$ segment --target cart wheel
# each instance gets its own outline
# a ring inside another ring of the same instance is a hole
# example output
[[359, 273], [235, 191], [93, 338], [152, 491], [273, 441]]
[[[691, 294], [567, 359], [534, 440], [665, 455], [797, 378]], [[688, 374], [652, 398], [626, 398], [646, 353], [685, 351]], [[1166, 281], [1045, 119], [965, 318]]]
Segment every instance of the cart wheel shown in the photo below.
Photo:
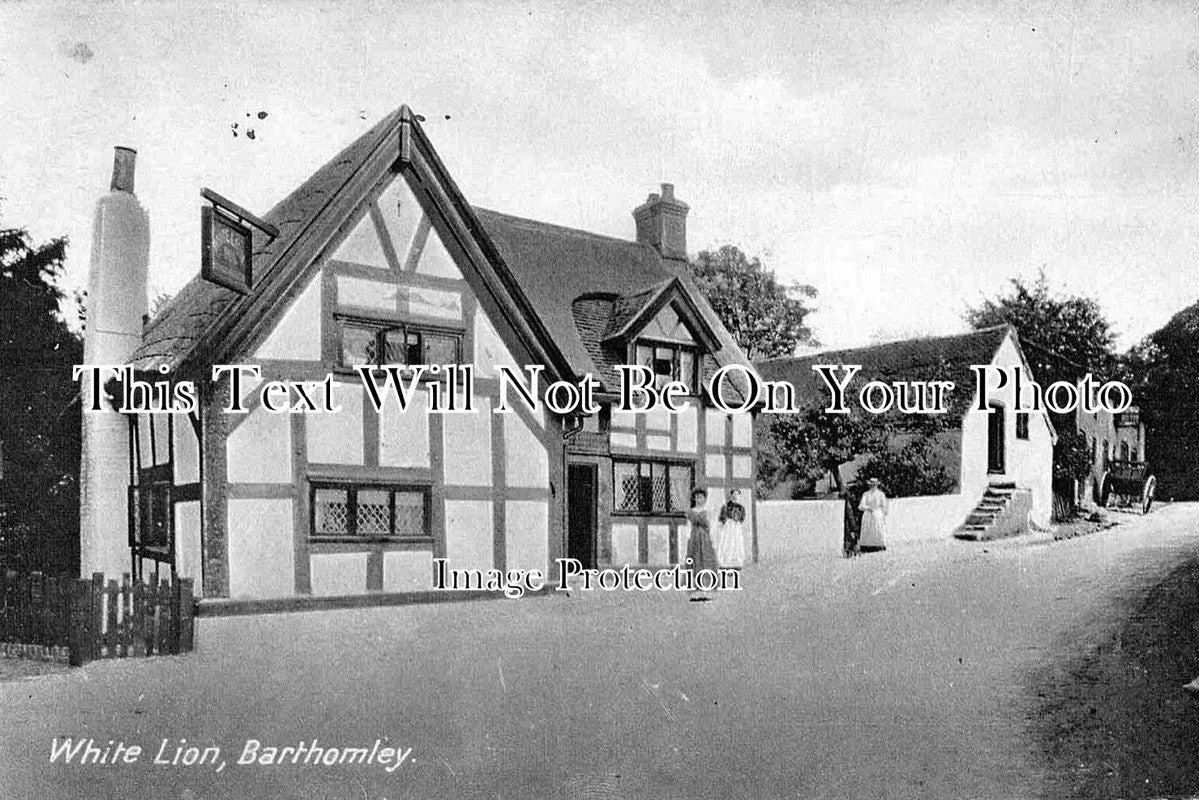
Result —
[[1156, 487], [1156, 480], [1155, 476], [1149, 476], [1146, 480], [1142, 493], [1141, 506], [1143, 514], [1147, 514], [1151, 510], [1155, 495]]

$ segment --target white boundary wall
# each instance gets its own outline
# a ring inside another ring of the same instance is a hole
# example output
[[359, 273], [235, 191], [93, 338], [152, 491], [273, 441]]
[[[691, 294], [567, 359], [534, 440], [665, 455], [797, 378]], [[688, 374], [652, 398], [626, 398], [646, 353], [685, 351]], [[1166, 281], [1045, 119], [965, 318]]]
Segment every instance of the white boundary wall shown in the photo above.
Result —
[[[809, 553], [839, 553], [842, 547], [843, 535], [843, 501], [836, 500], [818, 500], [762, 501], [758, 502], [760, 554], [763, 560], [781, 556]], [[914, 542], [948, 539], [973, 508], [978, 498], [959, 494], [891, 499], [886, 541], [889, 547]]]

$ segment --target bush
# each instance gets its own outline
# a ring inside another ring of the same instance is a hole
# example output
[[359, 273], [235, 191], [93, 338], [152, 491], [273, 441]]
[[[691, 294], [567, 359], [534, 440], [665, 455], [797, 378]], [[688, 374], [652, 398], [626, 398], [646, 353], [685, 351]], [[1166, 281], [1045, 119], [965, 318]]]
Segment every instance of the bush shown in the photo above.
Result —
[[938, 448], [938, 441], [934, 435], [922, 435], [900, 447], [884, 449], [871, 454], [858, 473], [858, 482], [863, 483], [872, 478], [878, 478], [882, 488], [889, 497], [901, 497], [939, 495], [953, 491], [957, 482], [946, 468]]

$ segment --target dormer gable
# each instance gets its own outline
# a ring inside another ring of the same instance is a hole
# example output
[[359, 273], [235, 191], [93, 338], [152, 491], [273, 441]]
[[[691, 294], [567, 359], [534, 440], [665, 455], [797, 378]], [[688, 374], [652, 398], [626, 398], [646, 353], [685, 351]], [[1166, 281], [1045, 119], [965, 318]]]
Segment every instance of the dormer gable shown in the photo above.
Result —
[[649, 289], [630, 296], [623, 296], [617, 300], [613, 316], [604, 337], [605, 345], [629, 344], [638, 339], [692, 344], [705, 351], [712, 352], [720, 348], [719, 341], [697, 306], [678, 278], [671, 278]]

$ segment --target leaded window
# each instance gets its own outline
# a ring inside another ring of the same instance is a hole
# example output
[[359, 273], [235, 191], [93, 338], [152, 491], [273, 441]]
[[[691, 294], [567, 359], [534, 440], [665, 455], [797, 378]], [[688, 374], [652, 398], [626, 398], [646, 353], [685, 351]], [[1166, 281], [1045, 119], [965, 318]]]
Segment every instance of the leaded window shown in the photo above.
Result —
[[618, 460], [613, 462], [614, 511], [621, 513], [646, 514], [679, 514], [687, 509], [693, 484], [693, 469], [690, 464], [651, 460], [630, 461]]
[[369, 540], [423, 538], [431, 536], [429, 524], [429, 507], [430, 493], [428, 487], [364, 485], [344, 483], [314, 483], [311, 487], [311, 536], [316, 539], [364, 539]]
[[384, 364], [421, 365], [448, 365], [461, 363], [461, 332], [430, 328], [406, 324], [396, 324], [339, 318], [340, 338], [339, 364], [345, 367]]

